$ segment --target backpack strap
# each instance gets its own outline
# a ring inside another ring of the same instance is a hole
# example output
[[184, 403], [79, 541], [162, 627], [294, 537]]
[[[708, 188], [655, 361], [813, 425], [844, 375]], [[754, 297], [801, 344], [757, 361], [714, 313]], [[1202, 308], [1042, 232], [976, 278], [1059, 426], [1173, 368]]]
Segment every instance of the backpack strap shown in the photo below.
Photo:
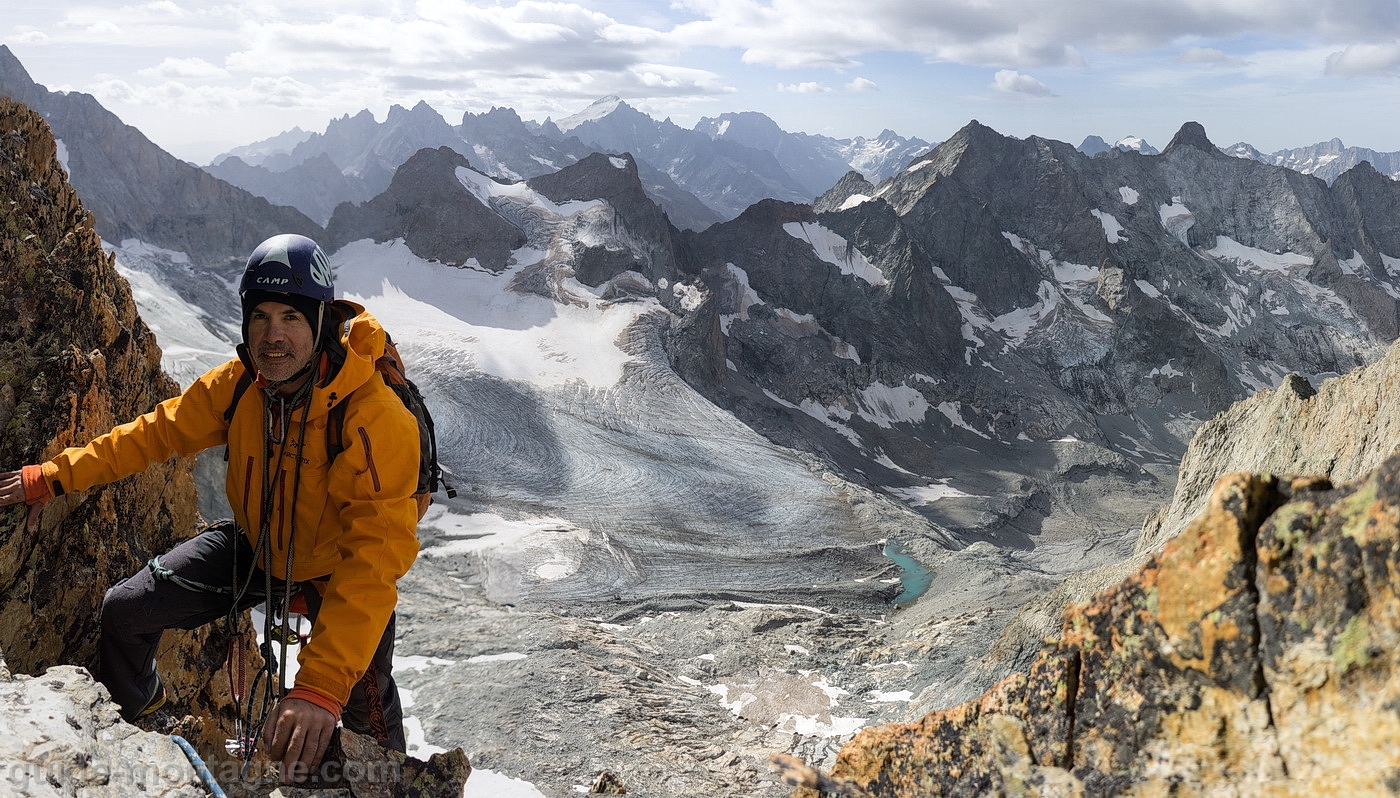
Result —
[[231, 423], [233, 417], [238, 404], [245, 393], [252, 383], [252, 378], [246, 368], [240, 375], [236, 383], [232, 400], [230, 404], [223, 414], [225, 423]]

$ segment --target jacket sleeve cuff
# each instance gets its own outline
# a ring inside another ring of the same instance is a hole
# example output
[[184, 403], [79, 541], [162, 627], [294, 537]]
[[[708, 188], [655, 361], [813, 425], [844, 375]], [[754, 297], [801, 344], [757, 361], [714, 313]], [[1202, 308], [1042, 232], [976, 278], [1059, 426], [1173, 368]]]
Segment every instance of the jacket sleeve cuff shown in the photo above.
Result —
[[43, 477], [42, 465], [23, 465], [21, 472], [26, 504], [31, 505], [45, 502], [52, 498], [51, 490]]
[[295, 686], [286, 694], [285, 698], [306, 701], [328, 711], [339, 721], [341, 716], [342, 708], [339, 702], [311, 688]]

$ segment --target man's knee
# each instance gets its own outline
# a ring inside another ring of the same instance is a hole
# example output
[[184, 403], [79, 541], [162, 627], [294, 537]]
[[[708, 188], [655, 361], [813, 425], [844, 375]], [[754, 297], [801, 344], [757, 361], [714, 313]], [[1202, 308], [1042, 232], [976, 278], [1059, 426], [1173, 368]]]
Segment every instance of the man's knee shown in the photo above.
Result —
[[148, 601], [149, 591], [142, 588], [139, 582], [142, 574], [139, 573], [107, 589], [103, 599], [101, 609], [101, 623], [103, 632], [128, 631], [144, 625], [139, 621], [151, 615]]

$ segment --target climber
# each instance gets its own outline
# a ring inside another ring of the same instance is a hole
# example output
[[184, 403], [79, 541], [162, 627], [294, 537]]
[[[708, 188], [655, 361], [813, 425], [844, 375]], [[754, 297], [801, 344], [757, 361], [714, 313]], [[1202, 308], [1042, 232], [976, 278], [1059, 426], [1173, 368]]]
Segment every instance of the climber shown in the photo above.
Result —
[[[192, 629], [224, 616], [235, 622], [245, 609], [265, 601], [281, 607], [298, 592], [305, 600], [313, 631], [300, 653], [294, 687], [270, 699], [261, 737], [272, 760], [282, 762], [282, 782], [303, 781], [319, 766], [337, 721], [398, 751], [405, 751], [402, 711], [391, 670], [397, 583], [416, 557], [418, 427], [413, 415], [376, 374], [374, 363], [385, 348], [385, 330], [359, 305], [335, 298], [329, 261], [314, 240], [296, 235], [279, 235], [262, 242], [249, 257], [240, 285], [243, 340], [234, 359], [202, 375], [179, 396], [79, 448], [68, 448], [47, 462], [0, 474], [0, 507], [24, 501], [32, 505], [131, 475], [174, 455], [185, 456], [216, 446], [227, 445], [226, 493], [235, 519], [214, 523], [107, 591], [102, 607], [97, 674], [129, 721], [156, 710], [167, 698], [153, 658], [164, 629]], [[345, 402], [343, 452], [329, 455], [326, 430], [330, 406]], [[235, 390], [245, 371], [259, 390]]]

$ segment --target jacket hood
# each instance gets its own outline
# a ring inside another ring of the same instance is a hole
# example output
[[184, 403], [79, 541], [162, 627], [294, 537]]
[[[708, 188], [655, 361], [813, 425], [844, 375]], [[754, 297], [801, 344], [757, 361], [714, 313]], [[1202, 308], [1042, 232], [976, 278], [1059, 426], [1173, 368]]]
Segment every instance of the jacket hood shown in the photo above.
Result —
[[317, 384], [313, 391], [310, 412], [312, 417], [328, 412], [329, 408], [343, 399], [375, 375], [375, 362], [385, 352], [386, 331], [375, 317], [358, 304], [342, 299], [333, 303], [349, 314], [349, 319], [341, 328], [341, 344], [345, 351], [345, 361], [327, 384]]

